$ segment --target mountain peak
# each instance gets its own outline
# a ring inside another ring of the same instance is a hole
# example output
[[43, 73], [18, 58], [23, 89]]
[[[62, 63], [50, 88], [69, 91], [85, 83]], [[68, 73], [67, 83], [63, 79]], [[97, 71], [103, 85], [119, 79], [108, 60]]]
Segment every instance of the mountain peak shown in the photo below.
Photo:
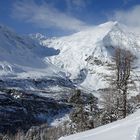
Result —
[[98, 25], [101, 26], [114, 26], [118, 24], [120, 24], [116, 21], [110, 21], [106, 22]]
[[[80, 86], [82, 86], [89, 89], [92, 87], [91, 83], [95, 85], [96, 85], [94, 88], [95, 90], [105, 85], [106, 86], [101, 80], [102, 76], [100, 78], [100, 75], [104, 75], [104, 71], [103, 73], [102, 70], [103, 68], [105, 71], [104, 65], [112, 61], [111, 57], [112, 58], [115, 47], [119, 46], [125, 48], [130, 49], [135, 45], [132, 45], [137, 43], [135, 38], [133, 39], [121, 24], [116, 21], [110, 21], [103, 24], [98, 25], [71, 35], [57, 38], [53, 39], [47, 39], [40, 42], [41, 43], [45, 46], [54, 48], [60, 50], [59, 54], [50, 58], [51, 63], [54, 64], [60, 68], [64, 69], [65, 71], [69, 73], [71, 79], [78, 79], [79, 81]], [[95, 62], [99, 62], [98, 64]], [[89, 82], [90, 80], [91, 82], [90, 84]], [[89, 74], [92, 73], [94, 74]]]
[[44, 35], [40, 33], [36, 33], [34, 34], [29, 34], [29, 35], [32, 39], [43, 40], [48, 38]]

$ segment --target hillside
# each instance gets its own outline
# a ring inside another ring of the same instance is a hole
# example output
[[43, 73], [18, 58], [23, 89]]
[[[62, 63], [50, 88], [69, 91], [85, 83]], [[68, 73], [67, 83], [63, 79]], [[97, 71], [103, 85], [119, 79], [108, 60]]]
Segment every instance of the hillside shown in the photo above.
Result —
[[138, 110], [138, 111], [124, 119], [120, 120], [110, 124], [96, 128], [96, 129], [91, 130], [80, 133], [75, 134], [67, 137], [61, 138], [59, 139], [62, 140], [95, 140], [120, 140], [139, 140], [140, 138], [140, 110]]

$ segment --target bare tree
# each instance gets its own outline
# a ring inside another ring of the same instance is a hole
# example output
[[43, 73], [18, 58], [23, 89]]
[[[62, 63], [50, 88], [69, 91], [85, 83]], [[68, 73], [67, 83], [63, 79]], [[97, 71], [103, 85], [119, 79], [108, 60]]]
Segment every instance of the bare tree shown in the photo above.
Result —
[[[121, 99], [122, 108], [123, 118], [125, 118], [127, 114], [127, 106], [128, 90], [131, 79], [131, 71], [134, 69], [132, 68], [135, 57], [134, 56], [131, 52], [127, 50], [123, 50], [119, 48], [118, 48], [115, 53], [115, 59], [114, 57], [115, 62], [116, 72], [116, 87], [120, 94], [119, 93], [119, 97], [121, 95], [122, 98]], [[119, 102], [121, 101], [119, 100], [118, 100]]]
[[116, 120], [123, 117], [124, 118], [126, 117], [129, 110], [128, 96], [130, 91], [130, 85], [132, 88], [132, 83], [134, 83], [134, 82], [131, 75], [133, 70], [133, 63], [135, 58], [133, 54], [129, 51], [118, 48], [118, 49], [115, 50], [115, 54], [113, 60], [114, 60], [112, 64], [110, 65], [109, 69], [112, 70], [112, 74], [110, 76], [109, 74], [109, 79], [110, 87], [103, 91], [105, 93], [102, 93], [101, 98], [101, 103], [103, 107], [102, 118], [105, 119], [106, 117], [105, 123], [108, 123]]

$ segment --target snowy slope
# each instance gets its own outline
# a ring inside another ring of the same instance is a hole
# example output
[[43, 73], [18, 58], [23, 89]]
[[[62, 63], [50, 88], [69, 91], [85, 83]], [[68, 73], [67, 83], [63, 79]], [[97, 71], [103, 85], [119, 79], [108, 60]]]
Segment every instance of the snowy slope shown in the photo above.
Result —
[[[83, 31], [68, 36], [56, 38], [45, 39], [45, 37], [38, 35], [36, 37], [40, 42], [42, 45], [59, 50], [60, 52], [59, 54], [55, 56], [49, 57], [50, 62], [60, 68], [64, 69], [66, 73], [75, 83], [81, 87], [92, 90], [98, 90], [98, 89], [106, 87], [107, 84], [104, 78], [108, 73], [109, 73], [106, 65], [112, 61], [111, 59], [114, 51], [116, 47], [120, 46], [124, 48], [131, 50], [139, 59], [140, 53], [140, 45], [139, 36], [137, 36], [132, 33], [128, 32], [126, 28], [122, 25], [116, 22], [108, 22], [106, 23], [92, 27]], [[48, 57], [47, 56], [46, 61], [48, 61]]]
[[51, 77], [52, 76], [65, 76], [61, 73], [62, 74], [59, 74], [60, 70], [55, 67], [55, 66], [44, 60], [45, 57], [53, 55], [57, 55], [57, 51], [55, 49], [42, 47], [39, 43], [29, 38], [21, 36], [15, 33], [15, 32], [8, 28], [2, 25], [0, 25], [0, 73], [1, 77], [6, 77], [25, 78], [29, 77], [34, 78], [38, 78], [47, 76]]
[[95, 140], [93, 139], [98, 140], [139, 140], [140, 138], [140, 110], [138, 110], [138, 111], [124, 119], [120, 120], [110, 124], [94, 129], [80, 133], [75, 134], [67, 137], [61, 138], [59, 139], [62, 140]]

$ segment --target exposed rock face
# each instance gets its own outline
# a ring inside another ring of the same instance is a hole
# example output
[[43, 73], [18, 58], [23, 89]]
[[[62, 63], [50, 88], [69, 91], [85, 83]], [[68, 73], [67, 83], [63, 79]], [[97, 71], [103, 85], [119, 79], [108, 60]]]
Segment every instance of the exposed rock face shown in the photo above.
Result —
[[21, 127], [27, 123], [28, 124], [27, 120], [29, 119], [25, 120], [28, 116], [28, 114], [26, 110], [22, 105], [9, 95], [5, 93], [1, 93], [0, 96], [0, 124], [1, 124], [0, 127], [0, 131], [8, 131], [8, 129], [11, 130], [15, 131], [16, 128]]

